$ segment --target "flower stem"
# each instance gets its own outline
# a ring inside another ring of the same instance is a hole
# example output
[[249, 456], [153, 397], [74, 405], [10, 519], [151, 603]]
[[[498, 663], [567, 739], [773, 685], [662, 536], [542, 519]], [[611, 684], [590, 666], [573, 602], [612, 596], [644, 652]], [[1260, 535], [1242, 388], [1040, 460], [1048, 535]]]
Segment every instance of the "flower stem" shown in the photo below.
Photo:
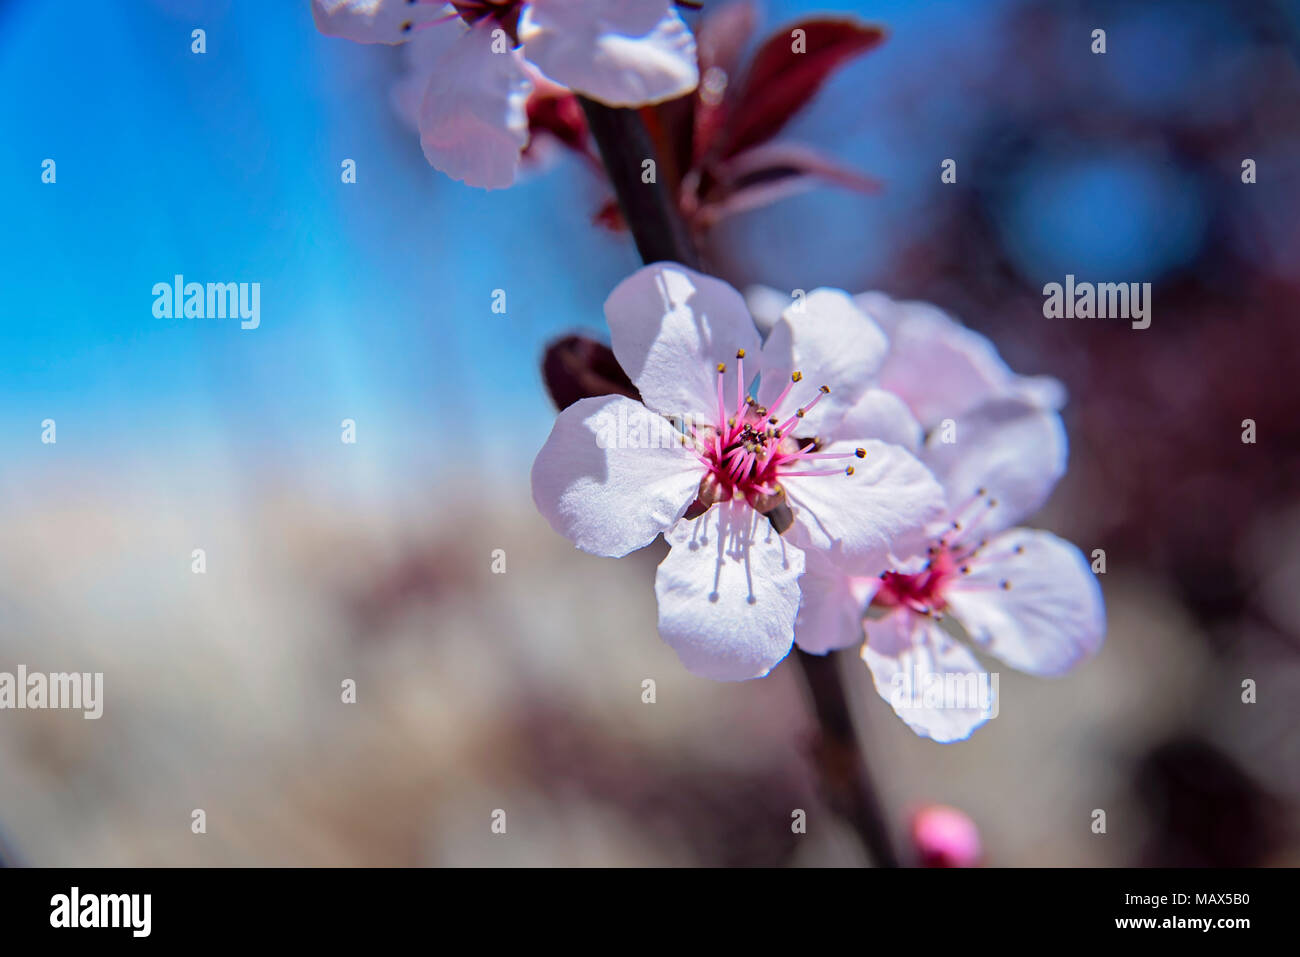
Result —
[[[698, 254], [669, 190], [658, 179], [658, 160], [653, 142], [637, 110], [608, 107], [579, 96], [591, 134], [597, 145], [621, 209], [644, 263], [674, 261], [691, 268], [699, 269]], [[656, 174], [650, 183], [643, 181], [646, 160], [654, 161]]]
[[818, 656], [796, 649], [791, 657], [800, 667], [811, 696], [819, 725], [820, 735], [815, 750], [828, 800], [833, 808], [852, 824], [878, 867], [900, 867], [880, 800], [855, 727], [837, 659], [834, 653]]
[[18, 866], [18, 856], [6, 845], [3, 832], [0, 830], [0, 868], [6, 868]]
[[[657, 160], [654, 144], [637, 110], [611, 108], [579, 96], [580, 100], [623, 214], [644, 262], [673, 261], [698, 270], [700, 258], [669, 190], [659, 182], [645, 183], [642, 176], [645, 160]], [[899, 862], [853, 721], [837, 661], [831, 656], [814, 656], [797, 650], [792, 657], [802, 669], [812, 699], [821, 734], [815, 752], [831, 806], [854, 827], [878, 867], [898, 867]]]

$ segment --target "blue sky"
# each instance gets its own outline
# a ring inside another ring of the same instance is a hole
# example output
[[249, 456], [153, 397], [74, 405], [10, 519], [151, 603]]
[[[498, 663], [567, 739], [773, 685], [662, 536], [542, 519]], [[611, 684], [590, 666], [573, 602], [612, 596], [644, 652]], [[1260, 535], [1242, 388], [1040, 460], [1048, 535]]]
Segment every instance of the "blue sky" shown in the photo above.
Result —
[[[363, 439], [392, 466], [425, 458], [455, 437], [462, 461], [502, 452], [527, 460], [540, 444], [551, 417], [536, 371], [545, 339], [572, 328], [602, 329], [601, 302], [615, 283], [638, 265], [632, 246], [589, 225], [602, 192], [585, 171], [568, 162], [509, 191], [483, 192], [450, 181], [425, 165], [415, 135], [399, 123], [386, 98], [401, 63], [395, 51], [321, 37], [304, 2], [137, 2], [83, 5], [71, 30], [63, 5], [19, 1], [0, 6], [0, 84], [9, 92], [0, 107], [7, 148], [0, 155], [6, 222], [0, 241], [7, 277], [0, 329], [0, 431], [10, 463], [40, 453], [39, 422], [55, 417], [61, 442], [104, 457], [142, 446], [272, 457], [338, 443], [339, 421], [356, 418]], [[767, 28], [808, 10], [865, 11], [892, 29], [887, 45], [842, 73], [790, 131], [885, 178], [891, 187], [883, 197], [846, 197], [828, 190], [786, 207], [790, 225], [815, 221], [820, 234], [858, 237], [819, 248], [805, 286], [833, 280], [837, 272], [869, 275], [885, 260], [887, 227], [917, 202], [917, 156], [943, 155], [945, 138], [967, 112], [961, 90], [945, 88], [941, 63], [955, 48], [978, 51], [996, 28], [995, 3], [800, 3], [766, 3]], [[263, 319], [258, 330], [241, 331], [234, 321], [154, 318], [150, 288], [180, 272], [193, 281], [260, 281]], [[926, 123], [900, 131], [886, 118], [864, 124], [901, 81], [931, 76]], [[772, 259], [774, 283], [791, 282], [801, 231], [795, 228], [738, 235], [745, 251]], [[41, 184], [40, 164], [47, 157], [57, 161], [57, 184]], [[357, 161], [358, 184], [340, 183], [340, 161]], [[190, 53], [190, 30], [207, 30], [207, 53]], [[492, 289], [507, 290], [507, 315], [491, 312]], [[1076, 201], [1096, 207], [1095, 190], [1085, 178]]]

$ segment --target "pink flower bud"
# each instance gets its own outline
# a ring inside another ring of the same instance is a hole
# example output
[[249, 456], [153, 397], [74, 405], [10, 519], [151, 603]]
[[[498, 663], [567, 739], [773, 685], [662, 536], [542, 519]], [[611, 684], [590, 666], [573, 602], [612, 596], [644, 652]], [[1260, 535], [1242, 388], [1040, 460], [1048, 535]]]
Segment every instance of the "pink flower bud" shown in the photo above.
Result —
[[927, 805], [914, 814], [911, 821], [911, 835], [923, 867], [973, 867], [978, 865], [982, 854], [979, 832], [971, 818], [962, 811], [949, 806], [939, 805]]

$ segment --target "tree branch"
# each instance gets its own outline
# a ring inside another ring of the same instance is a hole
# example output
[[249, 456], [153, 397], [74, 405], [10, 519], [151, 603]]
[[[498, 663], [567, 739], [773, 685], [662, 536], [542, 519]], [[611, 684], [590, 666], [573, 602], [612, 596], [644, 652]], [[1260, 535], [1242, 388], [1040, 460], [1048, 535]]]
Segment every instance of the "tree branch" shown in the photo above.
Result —
[[[641, 174], [646, 159], [657, 160], [654, 145], [637, 110], [610, 108], [580, 96], [590, 131], [597, 145], [624, 216], [644, 262], [674, 261], [698, 270], [699, 256], [671, 195], [661, 182], [644, 183]], [[855, 829], [878, 866], [895, 867], [899, 864], [853, 722], [848, 700], [835, 658], [796, 651], [792, 657], [801, 667], [812, 698], [821, 734], [815, 753], [830, 803]]]
[[[591, 134], [597, 145], [624, 217], [631, 231], [643, 262], [675, 261], [691, 268], [699, 269], [699, 257], [688, 231], [675, 206], [675, 201], [663, 184], [657, 181], [658, 161], [653, 143], [637, 110], [608, 107], [579, 96]], [[645, 160], [655, 160], [656, 182], [646, 183], [641, 179]]]
[[832, 653], [824, 656], [814, 655], [796, 649], [790, 658], [799, 665], [810, 693], [819, 725], [820, 737], [815, 750], [830, 805], [853, 825], [878, 867], [900, 867], [879, 797], [856, 730], [836, 656]]

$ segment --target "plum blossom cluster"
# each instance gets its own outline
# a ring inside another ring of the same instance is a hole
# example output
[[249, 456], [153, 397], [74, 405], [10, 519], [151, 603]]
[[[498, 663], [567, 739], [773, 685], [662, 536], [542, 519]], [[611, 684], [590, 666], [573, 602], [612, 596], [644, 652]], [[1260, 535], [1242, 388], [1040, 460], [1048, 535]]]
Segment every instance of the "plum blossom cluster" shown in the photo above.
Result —
[[411, 73], [396, 93], [401, 110], [416, 121], [425, 157], [435, 168], [474, 187], [501, 188], [514, 183], [523, 150], [529, 145], [530, 95], [539, 88], [544, 94], [541, 108], [558, 93], [577, 92], [614, 107], [644, 106], [683, 96], [696, 88], [699, 78], [694, 36], [669, 0], [387, 0], [312, 0], [313, 16], [321, 32], [363, 43], [398, 44], [416, 39], [419, 47], [411, 59]]
[[1058, 411], [1065, 398], [1058, 382], [1014, 375], [988, 341], [931, 306], [821, 288], [792, 302], [768, 290], [751, 291], [749, 302], [729, 285], [681, 266], [665, 263], [644, 267], [619, 285], [604, 304], [613, 353], [630, 381], [619, 393], [584, 397], [562, 410], [532, 469], [533, 500], [552, 526], [586, 552], [617, 558], [664, 536], [670, 548], [656, 575], [659, 633], [692, 672], [722, 681], [763, 677], [796, 646], [815, 655], [858, 644], [878, 691], [917, 733], [942, 742], [961, 740], [996, 713], [996, 700], [933, 701], [915, 691], [929, 678], [962, 678], [997, 689], [981, 659], [991, 657], [1033, 675], [1059, 675], [1101, 646], [1106, 624], [1100, 588], [1080, 550], [1048, 532], [1018, 526], [1044, 503], [1065, 469], [1067, 442]]
[[[364, 43], [402, 44], [406, 70], [392, 88], [392, 103], [405, 123], [418, 131], [425, 156], [434, 167], [472, 186], [491, 189], [511, 186], [524, 171], [539, 169], [561, 154], [576, 157], [601, 180], [608, 179], [576, 93], [610, 106], [641, 106], [656, 155], [671, 158], [655, 174], [690, 232], [702, 241], [719, 221], [822, 185], [874, 193], [882, 184], [812, 146], [780, 135], [838, 69], [878, 47], [885, 39], [884, 28], [843, 15], [807, 16], [763, 38], [750, 57], [742, 56], [754, 33], [759, 14], [752, 0], [729, 0], [700, 12], [695, 36], [668, 0], [311, 0], [320, 31]], [[618, 202], [611, 195], [593, 212], [594, 221], [616, 231], [627, 229]], [[689, 11], [700, 4], [680, 2]]]

